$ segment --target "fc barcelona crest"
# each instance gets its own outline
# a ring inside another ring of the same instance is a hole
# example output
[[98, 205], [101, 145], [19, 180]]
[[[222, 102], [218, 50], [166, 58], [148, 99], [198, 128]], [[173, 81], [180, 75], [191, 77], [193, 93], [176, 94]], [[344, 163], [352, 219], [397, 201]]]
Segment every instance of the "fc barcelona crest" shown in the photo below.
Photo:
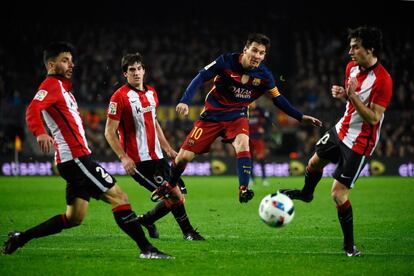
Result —
[[187, 143], [189, 145], [187, 146], [191, 146], [190, 147], [194, 145], [195, 141], [193, 139], [189, 139]]
[[241, 78], [241, 82], [242, 84], [246, 84], [249, 80], [250, 77], [247, 75], [243, 74]]
[[252, 85], [255, 86], [259, 86], [261, 82], [261, 79], [257, 78], [254, 78], [252, 82]]

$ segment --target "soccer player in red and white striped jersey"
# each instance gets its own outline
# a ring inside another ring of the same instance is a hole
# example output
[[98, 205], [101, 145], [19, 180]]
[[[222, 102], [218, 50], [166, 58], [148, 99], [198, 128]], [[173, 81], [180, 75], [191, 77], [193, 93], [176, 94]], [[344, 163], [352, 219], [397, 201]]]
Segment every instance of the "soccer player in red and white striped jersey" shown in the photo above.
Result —
[[382, 34], [379, 29], [371, 27], [360, 27], [349, 31], [348, 38], [350, 42], [349, 54], [352, 60], [346, 68], [345, 88], [334, 84], [331, 90], [333, 98], [343, 99], [347, 101], [345, 113], [338, 123], [319, 140], [316, 145], [316, 152], [309, 161], [305, 175], [305, 184], [302, 190], [290, 189], [279, 190], [293, 199], [299, 199], [309, 203], [313, 198], [313, 193], [317, 184], [321, 178], [323, 169], [329, 162], [338, 163], [337, 167], [333, 174], [334, 180], [332, 188], [332, 196], [337, 208], [339, 222], [340, 222], [344, 238], [344, 250], [347, 256], [351, 257], [361, 255], [360, 251], [354, 246], [353, 227], [353, 214], [349, 196], [350, 190], [353, 186], [366, 162], [366, 158], [372, 154], [379, 140], [381, 125], [384, 117], [384, 113], [392, 96], [392, 79], [387, 71], [380, 62], [379, 56], [382, 46]]
[[[170, 158], [175, 158], [177, 154], [169, 144], [156, 117], [156, 110], [159, 105], [157, 94], [154, 88], [144, 83], [145, 70], [142, 56], [138, 53], [124, 55], [121, 62], [123, 74], [127, 82], [112, 95], [108, 109], [105, 136], [108, 142], [121, 161], [126, 171], [141, 185], [152, 192], [165, 182], [169, 178], [170, 168], [168, 163], [164, 158], [162, 148]], [[154, 222], [167, 214], [171, 211], [180, 227], [186, 240], [205, 240], [191, 225], [184, 207], [184, 198], [180, 189], [185, 187], [181, 178], [178, 185], [174, 189], [173, 196], [162, 200], [152, 210], [138, 218], [139, 222], [147, 228], [151, 237], [158, 238], [158, 234]]]
[[[44, 52], [44, 62], [47, 69], [47, 76], [40, 86], [34, 98], [27, 109], [26, 118], [28, 128], [36, 137], [40, 147], [44, 153], [48, 153], [54, 143], [56, 152], [55, 157], [59, 173], [67, 181], [66, 194], [67, 209], [65, 213], [57, 215], [42, 223], [23, 232], [10, 232], [2, 252], [9, 255], [33, 239], [55, 234], [63, 230], [80, 225], [86, 216], [90, 198], [101, 199], [111, 204], [114, 217], [119, 227], [136, 242], [141, 251], [140, 258], [173, 258], [157, 250], [147, 239], [139, 223], [135, 220], [136, 216], [128, 202], [127, 196], [116, 183], [115, 179], [102, 167], [91, 159], [83, 125], [75, 98], [72, 92], [72, 75], [74, 66], [73, 57], [73, 47], [67, 42], [56, 42], [49, 45]], [[49, 136], [43, 125], [42, 115], [53, 137]]]

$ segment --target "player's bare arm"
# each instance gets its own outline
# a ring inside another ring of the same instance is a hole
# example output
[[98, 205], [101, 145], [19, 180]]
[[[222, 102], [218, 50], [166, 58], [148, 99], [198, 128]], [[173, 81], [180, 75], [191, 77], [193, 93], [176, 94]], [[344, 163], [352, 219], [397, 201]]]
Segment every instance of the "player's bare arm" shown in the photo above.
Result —
[[135, 163], [125, 152], [122, 148], [118, 137], [116, 133], [117, 130], [119, 126], [119, 121], [108, 118], [107, 119], [105, 129], [105, 137], [109, 144], [120, 160], [126, 172], [130, 175], [136, 174], [135, 173], [136, 166]]
[[42, 152], [46, 154], [50, 152], [53, 146], [54, 142], [53, 138], [47, 134], [39, 134], [41, 135], [37, 136], [37, 141], [42, 151]]
[[158, 121], [156, 121], [156, 127], [157, 135], [161, 145], [162, 149], [166, 152], [167, 156], [171, 158], [171, 159], [175, 159], [176, 155], [177, 157], [177, 152], [173, 149], [167, 140], [160, 125]]
[[359, 97], [355, 92], [356, 86], [357, 86], [357, 82], [356, 78], [351, 78], [348, 84], [348, 86], [346, 90], [346, 95], [347, 95], [350, 102], [352, 103], [356, 110], [363, 119], [363, 120], [372, 125], [374, 125], [378, 123], [381, 119], [382, 115], [385, 111], [385, 108], [379, 105], [372, 103], [371, 103], [369, 107], [364, 104]]
[[179, 103], [176, 107], [176, 109], [177, 113], [182, 115], [187, 116], [189, 112], [189, 108], [187, 104], [183, 103]]

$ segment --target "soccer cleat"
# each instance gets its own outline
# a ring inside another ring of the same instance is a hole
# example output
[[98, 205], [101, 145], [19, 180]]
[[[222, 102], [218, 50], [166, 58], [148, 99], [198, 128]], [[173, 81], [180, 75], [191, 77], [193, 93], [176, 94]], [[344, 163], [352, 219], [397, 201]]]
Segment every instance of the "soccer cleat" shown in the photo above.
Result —
[[345, 254], [349, 257], [358, 257], [362, 255], [362, 253], [357, 249], [355, 245], [353, 246], [351, 247], [353, 248], [348, 248], [348, 250], [345, 246], [344, 248]]
[[167, 254], [160, 251], [156, 248], [155, 247], [151, 247], [150, 249], [146, 251], [142, 251], [139, 256], [139, 258], [144, 259], [175, 259], [175, 257]]
[[184, 234], [184, 239], [187, 240], [197, 240], [199, 241], [204, 240], [206, 239], [202, 236], [200, 234], [197, 230], [198, 229], [191, 229], [191, 230]]
[[246, 203], [254, 197], [254, 191], [250, 189], [249, 190], [246, 186], [242, 185], [239, 190], [239, 202], [242, 203]]
[[313, 199], [313, 195], [304, 195], [301, 190], [297, 189], [281, 189], [277, 192], [279, 192], [286, 195], [293, 200], [295, 200], [297, 199], [308, 203], [312, 201]]
[[165, 182], [152, 192], [151, 196], [151, 200], [154, 202], [167, 198], [169, 198], [170, 194], [169, 194], [172, 190], [174, 188], [170, 183], [166, 182]]
[[17, 231], [13, 231], [8, 234], [8, 239], [4, 242], [4, 246], [2, 250], [2, 253], [8, 255], [12, 254], [15, 251], [20, 247], [22, 247], [25, 243], [21, 241], [21, 239], [20, 237], [22, 233]]

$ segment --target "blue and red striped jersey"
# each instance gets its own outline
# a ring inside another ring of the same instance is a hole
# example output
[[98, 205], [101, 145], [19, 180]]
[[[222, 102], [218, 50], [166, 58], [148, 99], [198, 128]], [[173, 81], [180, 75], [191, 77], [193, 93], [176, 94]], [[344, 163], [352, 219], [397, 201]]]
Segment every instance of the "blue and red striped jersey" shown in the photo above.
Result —
[[[228, 53], [220, 56], [214, 61], [202, 69], [199, 74], [204, 81], [214, 78], [214, 85], [206, 97], [204, 108], [200, 116], [201, 120], [218, 121], [224, 121], [233, 120], [242, 117], [247, 117], [248, 105], [269, 90], [276, 97], [279, 93], [275, 85], [275, 81], [272, 72], [263, 64], [256, 68], [249, 70], [243, 68], [240, 62], [242, 54], [238, 53]], [[180, 102], [188, 103], [195, 91], [192, 91], [191, 83], [189, 87]]]

